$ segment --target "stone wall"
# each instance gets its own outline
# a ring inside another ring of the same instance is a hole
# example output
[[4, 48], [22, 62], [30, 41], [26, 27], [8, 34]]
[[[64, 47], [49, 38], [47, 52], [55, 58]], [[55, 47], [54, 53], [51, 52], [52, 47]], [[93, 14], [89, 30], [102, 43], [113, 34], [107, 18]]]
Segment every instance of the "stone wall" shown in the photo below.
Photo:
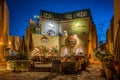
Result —
[[44, 37], [48, 38], [48, 41], [46, 42], [41, 41], [41, 39], [43, 36], [44, 35], [36, 34], [32, 34], [33, 42], [35, 47], [41, 45], [46, 46], [48, 48], [52, 47], [56, 47], [56, 45], [58, 49], [59, 47], [59, 37], [57, 36], [47, 36], [47, 35]]

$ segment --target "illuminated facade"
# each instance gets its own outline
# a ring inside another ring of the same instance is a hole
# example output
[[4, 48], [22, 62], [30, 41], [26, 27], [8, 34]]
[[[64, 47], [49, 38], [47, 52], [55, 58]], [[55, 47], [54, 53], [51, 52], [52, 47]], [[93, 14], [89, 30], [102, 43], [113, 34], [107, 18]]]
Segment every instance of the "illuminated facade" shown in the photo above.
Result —
[[[28, 37], [31, 31], [33, 33], [32, 35], [34, 46], [43, 45], [49, 48], [50, 47], [57, 47], [59, 51], [60, 55], [62, 54], [63, 50], [67, 49], [67, 52], [71, 54], [74, 54], [77, 49], [82, 49], [82, 53], [83, 51], [85, 55], [91, 57], [92, 51], [95, 48], [97, 48], [97, 37], [96, 26], [93, 24], [89, 9], [84, 9], [86, 10], [80, 10], [61, 14], [47, 11], [42, 10], [39, 18], [39, 22], [35, 24], [33, 20], [34, 27], [31, 26], [27, 28], [26, 35]], [[46, 41], [42, 41], [42, 37], [46, 37], [47, 39]], [[65, 48], [68, 47], [69, 49]], [[35, 25], [38, 24], [38, 26]], [[38, 31], [39, 30], [41, 31]]]
[[118, 0], [114, 0], [114, 53], [116, 58], [120, 58], [119, 54], [120, 56], [120, 40], [119, 42], [120, 38], [119, 35], [120, 35], [119, 31], [120, 33], [120, 27], [119, 29], [120, 25], [120, 4], [119, 6], [120, 1]]
[[106, 49], [111, 53], [115, 52], [114, 51], [114, 44], [113, 46], [114, 42], [114, 16], [111, 21], [109, 29], [107, 31], [106, 36], [107, 34], [106, 39]]
[[120, 0], [114, 0], [114, 45], [115, 47], [116, 38], [119, 25], [119, 23], [118, 23], [120, 20], [120, 4], [119, 6]]
[[9, 11], [6, 3], [5, 0], [0, 0], [0, 61], [3, 61], [5, 56], [7, 55], [7, 50], [6, 52], [5, 48], [8, 47], [8, 43], [9, 29]]
[[[113, 54], [119, 54], [120, 53], [119, 48], [118, 50], [117, 49], [118, 48], [120, 47], [120, 45], [116, 45], [120, 42], [118, 42], [120, 38], [116, 36], [118, 36], [118, 33], [120, 25], [120, 4], [119, 6], [120, 1], [118, 0], [114, 0], [114, 17], [112, 18], [110, 26], [106, 34], [107, 34], [107, 48], [110, 53], [115, 53]], [[116, 53], [116, 49], [117, 50], [117, 53]], [[116, 39], [117, 39], [117, 40], [116, 41]]]

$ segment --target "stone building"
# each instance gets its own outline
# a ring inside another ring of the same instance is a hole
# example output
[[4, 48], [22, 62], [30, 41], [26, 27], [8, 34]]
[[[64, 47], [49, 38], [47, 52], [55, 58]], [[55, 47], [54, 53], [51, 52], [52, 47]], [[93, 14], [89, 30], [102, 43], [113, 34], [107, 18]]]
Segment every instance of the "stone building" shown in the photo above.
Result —
[[92, 50], [95, 48], [97, 48], [97, 36], [96, 27], [93, 22], [92, 19], [91, 14], [89, 9], [83, 9], [85, 10], [71, 11], [73, 12], [60, 13], [56, 13], [43, 10], [40, 13], [39, 21], [36, 27], [36, 23], [34, 23], [34, 27], [33, 28], [29, 26], [27, 29], [26, 34], [27, 37], [31, 31], [32, 33], [32, 35], [34, 46], [43, 45], [49, 48], [50, 47], [57, 47], [61, 55], [62, 50], [65, 50], [67, 46], [69, 48], [67, 52], [72, 54], [76, 52], [73, 52], [78, 49], [82, 49], [82, 50], [87, 57], [88, 55], [91, 59]]
[[118, 45], [120, 42], [119, 43], [120, 38], [118, 37], [119, 33], [120, 32], [118, 32], [120, 28], [119, 29], [120, 25], [120, 4], [119, 6], [120, 0], [114, 0], [114, 17], [112, 18], [110, 26], [106, 34], [107, 34], [107, 48], [109, 52], [110, 50], [110, 52], [115, 54], [116, 57], [116, 53], [118, 55], [119, 54], [120, 56], [120, 50], [119, 49], [120, 45]]
[[9, 11], [6, 3], [5, 0], [0, 0], [0, 61], [4, 60], [4, 58], [7, 54], [6, 48], [7, 48], [9, 44], [8, 40], [9, 32]]
[[119, 6], [120, 0], [114, 0], [114, 45], [115, 47], [116, 38], [119, 25], [119, 23], [118, 23], [120, 20], [120, 4]]
[[119, 46], [120, 42], [119, 40], [120, 40], [119, 34], [120, 36], [120, 27], [119, 29], [120, 25], [120, 4], [119, 6], [120, 0], [114, 0], [114, 53], [116, 57], [116, 58], [120, 58], [120, 44]]
[[107, 30], [106, 35], [107, 35], [106, 38], [106, 48], [110, 53], [114, 53], [114, 16], [111, 20], [109, 29]]

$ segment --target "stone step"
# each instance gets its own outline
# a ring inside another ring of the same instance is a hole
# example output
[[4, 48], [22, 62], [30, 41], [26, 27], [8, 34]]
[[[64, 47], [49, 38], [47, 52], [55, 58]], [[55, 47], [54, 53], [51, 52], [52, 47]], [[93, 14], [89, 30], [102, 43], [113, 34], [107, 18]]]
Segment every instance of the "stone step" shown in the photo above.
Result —
[[51, 63], [47, 64], [36, 63], [35, 62], [33, 66], [32, 64], [30, 71], [41, 72], [51, 72], [52, 64]]
[[51, 68], [44, 67], [42, 68], [31, 68], [30, 71], [33, 72], [51, 72]]

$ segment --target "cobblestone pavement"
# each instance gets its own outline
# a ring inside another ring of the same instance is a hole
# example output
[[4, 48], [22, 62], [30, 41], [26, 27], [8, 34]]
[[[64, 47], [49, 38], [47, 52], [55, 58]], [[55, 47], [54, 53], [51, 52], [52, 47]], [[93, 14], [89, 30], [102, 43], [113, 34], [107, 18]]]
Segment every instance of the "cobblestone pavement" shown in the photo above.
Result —
[[86, 70], [76, 73], [78, 74], [64, 75], [59, 75], [55, 78], [52, 80], [105, 80], [102, 76], [101, 78], [100, 71], [101, 65], [99, 64], [93, 64], [89, 65], [86, 69]]
[[77, 72], [79, 73], [71, 74], [58, 74], [47, 72], [16, 72], [18, 73], [8, 71], [6, 70], [0, 70], [0, 80], [105, 80], [104, 78], [100, 76], [100, 71], [101, 65], [96, 64], [92, 64], [88, 66], [86, 70], [82, 71]]
[[51, 73], [47, 72], [21, 72], [17, 73], [8, 71], [4, 71], [0, 72], [0, 80], [42, 80], [43, 79]]

